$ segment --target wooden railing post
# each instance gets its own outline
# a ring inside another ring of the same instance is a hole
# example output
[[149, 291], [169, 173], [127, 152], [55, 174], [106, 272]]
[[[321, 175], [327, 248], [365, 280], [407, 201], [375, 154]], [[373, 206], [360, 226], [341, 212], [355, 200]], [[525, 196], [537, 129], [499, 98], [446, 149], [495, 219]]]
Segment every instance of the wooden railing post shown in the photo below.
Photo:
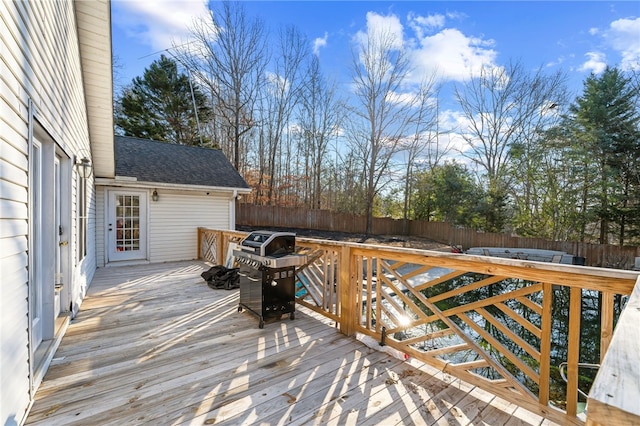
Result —
[[202, 242], [203, 236], [203, 228], [199, 227], [197, 229], [197, 259], [199, 260], [203, 260], [202, 246], [203, 240]]
[[543, 283], [543, 293], [542, 316], [541, 322], [540, 367], [539, 400], [540, 405], [547, 406], [549, 402], [550, 388], [550, 373], [552, 329], [553, 290], [552, 284], [548, 283]]
[[578, 391], [578, 368], [580, 349], [580, 327], [581, 317], [582, 289], [578, 287], [572, 287], [570, 291], [568, 341], [567, 364], [567, 381], [566, 404], [566, 411], [569, 416], [575, 417], [577, 413]]
[[357, 320], [356, 303], [356, 287], [353, 280], [354, 264], [351, 254], [351, 248], [348, 246], [342, 246], [341, 251], [339, 277], [338, 285], [340, 297], [340, 332], [348, 336], [352, 336], [355, 332], [355, 325]]
[[214, 262], [218, 265], [223, 265], [224, 263], [224, 235], [222, 231], [218, 230], [219, 231], [216, 231], [216, 262]]
[[613, 336], [614, 305], [614, 293], [610, 292], [602, 292], [601, 317], [601, 329], [600, 352], [600, 364], [603, 360]]

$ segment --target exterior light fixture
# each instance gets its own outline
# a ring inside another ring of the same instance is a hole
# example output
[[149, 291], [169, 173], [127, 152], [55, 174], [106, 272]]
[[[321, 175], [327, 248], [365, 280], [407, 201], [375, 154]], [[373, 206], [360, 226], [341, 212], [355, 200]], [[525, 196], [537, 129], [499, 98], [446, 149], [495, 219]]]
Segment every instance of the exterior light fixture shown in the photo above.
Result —
[[159, 196], [157, 190], [154, 190], [152, 194], [152, 199], [155, 203], [156, 202], [159, 200]]
[[93, 168], [90, 159], [86, 157], [81, 158], [83, 159], [78, 159], [76, 158], [75, 164], [77, 167], [78, 172], [83, 179], [88, 179], [92, 174], [92, 170]]

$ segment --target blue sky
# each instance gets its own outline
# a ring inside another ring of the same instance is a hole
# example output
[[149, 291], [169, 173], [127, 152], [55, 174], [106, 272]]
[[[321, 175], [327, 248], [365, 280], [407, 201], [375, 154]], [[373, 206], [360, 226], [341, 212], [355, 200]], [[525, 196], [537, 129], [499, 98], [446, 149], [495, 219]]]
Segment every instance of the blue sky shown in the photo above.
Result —
[[[533, 71], [542, 66], [549, 74], [561, 69], [568, 74], [572, 100], [581, 93], [583, 80], [592, 72], [599, 74], [607, 65], [640, 70], [640, 1], [454, 1], [442, 2], [394, 1], [243, 1], [249, 16], [260, 18], [274, 34], [281, 25], [294, 25], [309, 38], [310, 47], [319, 57], [323, 73], [348, 90], [351, 49], [358, 34], [382, 27], [393, 30], [410, 50], [415, 75], [430, 75], [436, 71], [444, 84], [462, 82], [483, 65], [504, 65], [511, 61], [519, 61]], [[112, 0], [113, 53], [119, 66], [116, 85], [127, 84], [160, 56], [161, 51], [189, 41], [189, 27], [195, 19], [208, 18], [208, 11], [204, 0]], [[450, 94], [441, 93], [441, 128], [452, 128], [459, 124], [460, 118]]]
[[[274, 32], [281, 25], [295, 24], [309, 39], [310, 46], [315, 47], [325, 73], [346, 84], [351, 48], [355, 34], [373, 26], [385, 25], [398, 31], [412, 50], [416, 71], [431, 72], [436, 65], [444, 80], [461, 81], [482, 64], [504, 64], [510, 60], [520, 60], [532, 69], [541, 66], [553, 70], [560, 67], [579, 83], [591, 72], [600, 72], [606, 64], [623, 68], [640, 67], [640, 2], [570, 1], [427, 2], [407, 1], [244, 1], [248, 15], [259, 17]], [[113, 51], [122, 66], [120, 84], [128, 83], [134, 77], [142, 74], [152, 61], [159, 58], [158, 52], [189, 40], [188, 26], [196, 19], [208, 16], [205, 1], [191, 0], [112, 0]]]

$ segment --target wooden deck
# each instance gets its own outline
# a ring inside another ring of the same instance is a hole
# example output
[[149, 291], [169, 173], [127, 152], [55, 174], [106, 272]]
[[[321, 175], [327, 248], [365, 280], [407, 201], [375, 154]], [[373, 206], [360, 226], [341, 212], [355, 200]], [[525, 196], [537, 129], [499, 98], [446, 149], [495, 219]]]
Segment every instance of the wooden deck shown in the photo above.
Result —
[[339, 333], [330, 320], [302, 307], [297, 308], [296, 319], [271, 322], [259, 329], [255, 316], [237, 311], [238, 291], [211, 290], [199, 275], [209, 266], [202, 262], [173, 263], [98, 269], [78, 316], [72, 321], [37, 394], [26, 424], [64, 425], [131, 424], [234, 424], [357, 425], [432, 424], [535, 425], [552, 423], [484, 391], [415, 361], [404, 362]]

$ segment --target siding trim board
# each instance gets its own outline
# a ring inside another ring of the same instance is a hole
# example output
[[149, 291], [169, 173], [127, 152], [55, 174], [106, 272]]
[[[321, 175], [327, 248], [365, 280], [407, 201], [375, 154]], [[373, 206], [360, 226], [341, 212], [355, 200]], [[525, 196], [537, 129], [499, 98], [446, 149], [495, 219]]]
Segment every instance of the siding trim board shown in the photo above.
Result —
[[27, 206], [28, 233], [27, 244], [27, 262], [28, 268], [27, 283], [27, 351], [29, 375], [28, 379], [29, 389], [29, 406], [28, 410], [33, 403], [35, 393], [34, 370], [33, 348], [31, 347], [33, 339], [33, 333], [31, 325], [33, 313], [29, 307], [30, 303], [31, 293], [29, 289], [33, 280], [33, 267], [32, 269], [34, 255], [33, 240], [34, 231], [33, 214], [31, 206], [33, 194], [33, 153], [34, 149], [33, 130], [34, 116], [33, 111], [34, 107], [30, 98], [28, 101], [28, 135], [27, 137], [28, 149], [27, 153], [28, 161]]
[[203, 192], [203, 195], [212, 195], [206, 193], [216, 193], [233, 196], [234, 198], [241, 194], [250, 194], [252, 189], [215, 186], [174, 184], [158, 182], [137, 181], [135, 177], [128, 177], [118, 176], [114, 179], [96, 178], [96, 185], [100, 186], [121, 187], [138, 188], [155, 189], [162, 188], [170, 190], [196, 192]]

